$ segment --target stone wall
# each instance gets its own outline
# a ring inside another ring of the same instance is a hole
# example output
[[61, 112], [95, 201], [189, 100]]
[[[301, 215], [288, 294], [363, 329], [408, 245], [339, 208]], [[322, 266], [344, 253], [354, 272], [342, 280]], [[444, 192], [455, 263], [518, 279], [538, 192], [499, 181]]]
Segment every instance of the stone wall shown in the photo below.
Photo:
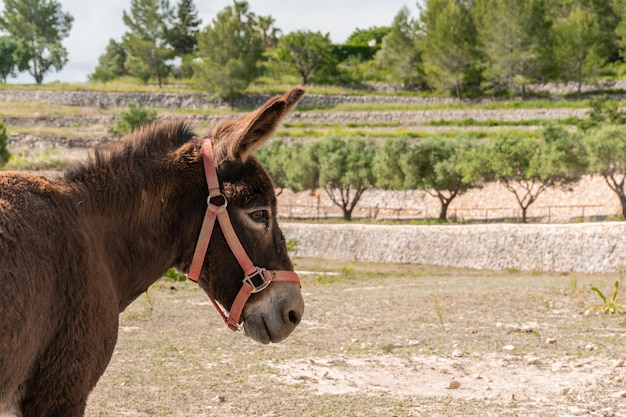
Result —
[[[8, 89], [0, 91], [0, 102], [39, 102], [60, 105], [107, 108], [114, 108], [127, 107], [131, 102], [143, 107], [167, 109], [221, 109], [230, 108], [229, 103], [211, 94], [192, 92], [188, 93], [180, 92], [109, 92], [87, 91], [49, 90], [31, 90]], [[400, 95], [370, 94], [365, 95], [351, 94], [317, 94], [307, 93], [299, 103], [299, 107], [330, 107], [342, 104], [361, 103], [384, 103], [430, 105], [443, 105], [461, 102], [457, 98], [449, 97], [407, 96]], [[272, 96], [267, 94], [245, 94], [234, 99], [233, 106], [237, 108], [256, 108]], [[510, 97], [496, 98], [463, 99], [464, 103], [496, 103], [502, 100], [510, 101]], [[612, 96], [617, 100], [624, 99], [624, 94], [619, 93]]]
[[607, 222], [603, 223], [518, 225], [514, 224], [500, 224], [449, 226], [401, 226], [348, 224], [344, 225], [281, 223], [286, 239], [297, 241], [295, 254], [299, 256], [350, 261], [357, 260], [371, 262], [408, 263], [498, 270], [512, 268], [522, 270], [596, 272], [613, 272], [626, 263], [626, 223]]
[[[229, 108], [228, 103], [212, 95], [204, 93], [156, 92], [106, 92], [82, 91], [29, 90], [14, 90], [0, 90], [0, 102], [38, 102], [61, 105], [108, 108], [109, 107], [127, 107], [131, 102], [143, 107], [169, 109], [214, 109]], [[417, 104], [442, 104], [459, 101], [453, 98], [409, 96], [379, 95], [315, 94], [308, 93], [300, 102], [299, 106], [326, 107], [346, 103], [384, 103]], [[264, 94], [248, 94], [237, 97], [232, 104], [239, 108], [254, 108], [264, 103], [272, 95]]]

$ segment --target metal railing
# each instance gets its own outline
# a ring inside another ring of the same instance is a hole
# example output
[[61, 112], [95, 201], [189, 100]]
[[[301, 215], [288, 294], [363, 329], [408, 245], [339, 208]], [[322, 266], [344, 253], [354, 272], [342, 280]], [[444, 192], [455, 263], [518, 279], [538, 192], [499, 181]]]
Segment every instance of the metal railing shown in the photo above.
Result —
[[[528, 208], [527, 215], [528, 221], [542, 223], [559, 223], [577, 221], [583, 221], [612, 218], [621, 219], [622, 209], [620, 205], [532, 205]], [[351, 216], [356, 219], [389, 220], [405, 221], [435, 219], [439, 218], [439, 208], [430, 206], [416, 207], [387, 207], [364, 205], [357, 205]], [[447, 215], [448, 219], [463, 222], [494, 222], [501, 221], [522, 222], [522, 210], [518, 207], [489, 207], [457, 208], [453, 207], [448, 209]], [[278, 204], [278, 217], [288, 219], [309, 219], [313, 220], [334, 219], [339, 219], [343, 217], [342, 209], [334, 205], [318, 204]]]

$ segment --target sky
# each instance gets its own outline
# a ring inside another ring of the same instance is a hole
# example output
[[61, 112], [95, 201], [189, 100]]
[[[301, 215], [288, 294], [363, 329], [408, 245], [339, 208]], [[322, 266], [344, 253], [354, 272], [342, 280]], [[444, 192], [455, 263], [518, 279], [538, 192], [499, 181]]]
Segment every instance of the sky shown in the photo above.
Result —
[[[329, 33], [332, 43], [343, 43], [355, 29], [366, 29], [373, 26], [390, 26], [394, 17], [403, 6], [408, 6], [412, 13], [417, 14], [417, 0], [248, 0], [251, 11], [257, 15], [265, 16], [270, 15], [275, 19], [275, 26], [286, 33], [298, 30], [308, 30]], [[97, 1], [75, 0], [58, 0], [61, 4], [62, 10], [71, 14], [75, 18], [69, 37], [62, 41], [69, 53], [69, 61], [61, 71], [57, 72], [53, 69], [44, 76], [44, 83], [59, 81], [74, 83], [87, 82], [87, 76], [93, 72], [98, 63], [98, 58], [104, 52], [110, 38], [120, 41], [127, 29], [122, 20], [123, 10], [130, 10], [130, 0], [101, 0]], [[195, 0], [194, 3], [202, 21], [202, 28], [210, 23], [219, 11], [232, 4], [232, 0]], [[8, 83], [34, 83], [33, 77], [26, 72], [15, 78], [9, 77]], [[4, 9], [4, 2], [0, 0], [0, 14]], [[178, 0], [171, 0], [171, 4], [176, 4]]]

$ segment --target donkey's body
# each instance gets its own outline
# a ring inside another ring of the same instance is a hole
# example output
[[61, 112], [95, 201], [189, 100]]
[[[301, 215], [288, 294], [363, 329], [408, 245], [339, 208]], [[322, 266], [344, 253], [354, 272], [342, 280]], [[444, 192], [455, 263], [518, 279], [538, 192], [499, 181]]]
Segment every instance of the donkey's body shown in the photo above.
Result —
[[[0, 350], [0, 412], [28, 416], [82, 416], [89, 393], [106, 368], [116, 343], [119, 313], [171, 267], [188, 271], [206, 206], [207, 191], [200, 151], [201, 142], [184, 123], [171, 123], [144, 129], [120, 151], [107, 158], [99, 154], [91, 164], [76, 169], [57, 180], [22, 174], [0, 174]], [[237, 122], [229, 122], [216, 126], [212, 140], [217, 148], [216, 163], [235, 229], [252, 260], [263, 268], [293, 269], [286, 255], [284, 239], [275, 222], [275, 199], [271, 182], [262, 168], [249, 154], [261, 142], [266, 139], [283, 116], [301, 96], [302, 90], [295, 90], [284, 97], [272, 100], [257, 112]], [[274, 283], [268, 288], [269, 294], [254, 294], [243, 313], [245, 329], [252, 337], [264, 343], [283, 340], [299, 322], [303, 306], [297, 285], [290, 283]], [[241, 284], [242, 271], [230, 251], [220, 230], [215, 228], [199, 284], [227, 308], [231, 305]]]

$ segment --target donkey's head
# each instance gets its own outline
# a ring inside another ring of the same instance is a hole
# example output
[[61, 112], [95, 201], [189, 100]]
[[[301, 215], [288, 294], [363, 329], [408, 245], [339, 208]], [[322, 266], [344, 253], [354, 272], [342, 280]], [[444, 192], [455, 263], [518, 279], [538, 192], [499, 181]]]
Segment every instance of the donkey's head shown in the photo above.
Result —
[[[304, 93], [303, 89], [295, 88], [285, 95], [272, 98], [257, 110], [240, 119], [221, 122], [214, 127], [210, 135], [213, 151], [213, 158], [222, 193], [227, 202], [227, 211], [234, 230], [246, 253], [255, 266], [269, 270], [284, 271], [294, 271], [288, 255], [285, 239], [276, 221], [276, 199], [272, 181], [265, 169], [251, 154], [268, 139], [284, 116], [295, 106]], [[253, 293], [244, 305], [241, 317], [245, 333], [261, 343], [278, 342], [287, 337], [301, 320], [304, 304], [298, 283], [291, 282], [271, 282], [268, 287], [257, 293]], [[222, 227], [214, 227], [199, 283], [204, 290], [232, 313], [233, 304], [242, 286], [243, 270], [229, 246]]]

